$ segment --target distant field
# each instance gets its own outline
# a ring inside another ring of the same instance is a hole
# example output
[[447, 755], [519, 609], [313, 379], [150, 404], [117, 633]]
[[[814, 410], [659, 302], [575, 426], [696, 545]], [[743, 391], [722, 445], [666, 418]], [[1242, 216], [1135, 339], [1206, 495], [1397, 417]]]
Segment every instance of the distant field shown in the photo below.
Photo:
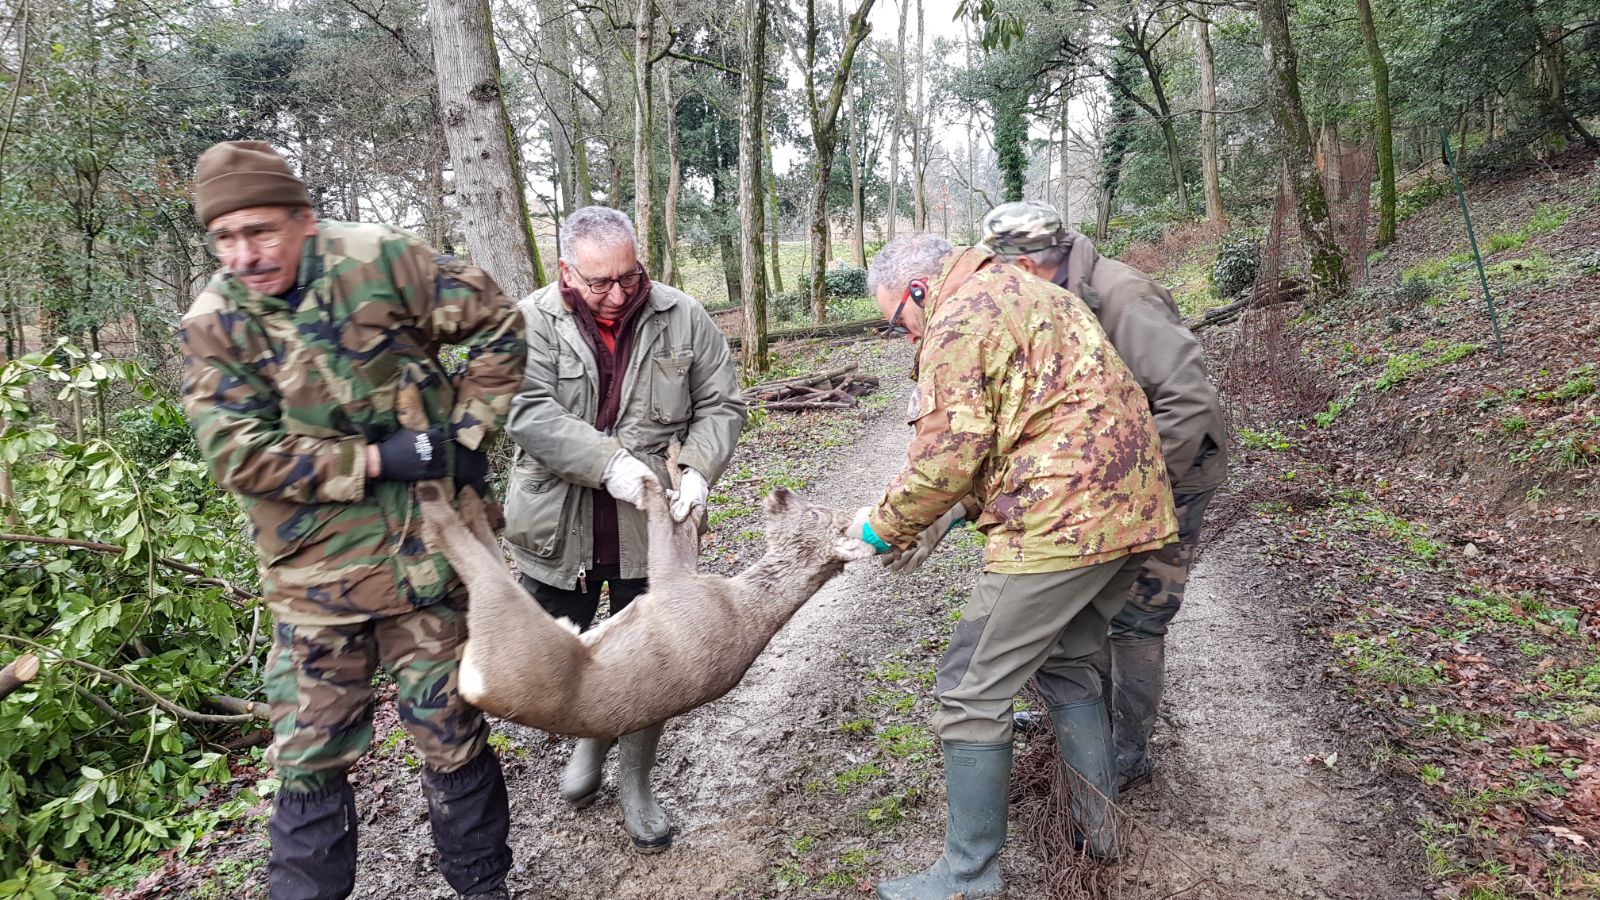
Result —
[[[728, 295], [720, 261], [714, 250], [702, 258], [697, 258], [685, 247], [679, 256], [684, 272], [684, 289], [708, 307], [714, 309], [728, 305]], [[801, 278], [808, 262], [809, 244], [803, 241], [781, 241], [779, 245], [779, 266], [784, 292], [794, 292], [802, 289]], [[829, 320], [845, 321], [875, 314], [875, 305], [865, 298], [837, 299], [830, 302]], [[834, 264], [849, 262], [851, 250], [848, 242], [835, 242], [832, 248]], [[810, 321], [808, 309], [803, 316], [790, 316], [791, 321]]]

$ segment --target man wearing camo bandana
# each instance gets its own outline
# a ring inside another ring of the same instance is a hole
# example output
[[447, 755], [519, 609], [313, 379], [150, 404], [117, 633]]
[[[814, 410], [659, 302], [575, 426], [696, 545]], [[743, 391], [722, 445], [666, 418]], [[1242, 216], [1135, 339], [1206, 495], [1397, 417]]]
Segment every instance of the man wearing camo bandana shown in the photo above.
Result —
[[1124, 790], [1150, 781], [1153, 769], [1148, 747], [1162, 691], [1165, 635], [1181, 604], [1204, 511], [1226, 474], [1225, 428], [1217, 392], [1208, 379], [1201, 345], [1184, 323], [1170, 293], [1137, 269], [1099, 255], [1088, 237], [1065, 226], [1053, 205], [1023, 200], [998, 206], [983, 219], [983, 243], [1000, 257], [1081, 297], [1092, 311], [1149, 400], [1161, 442], [1180, 525], [1179, 539], [1147, 557], [1126, 605], [1111, 623], [1109, 638], [1100, 657], [1102, 674], [1109, 673], [1119, 783]]

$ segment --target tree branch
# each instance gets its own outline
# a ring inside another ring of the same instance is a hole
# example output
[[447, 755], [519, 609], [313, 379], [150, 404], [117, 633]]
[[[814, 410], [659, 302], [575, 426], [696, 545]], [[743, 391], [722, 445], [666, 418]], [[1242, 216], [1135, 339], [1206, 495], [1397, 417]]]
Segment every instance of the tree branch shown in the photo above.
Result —
[[165, 698], [133, 679], [100, 667], [86, 661], [66, 656], [57, 649], [28, 639], [6, 634], [0, 634], [0, 639], [30, 647], [43, 652], [56, 662], [72, 665], [122, 685], [145, 696], [159, 707], [173, 715], [187, 720], [219, 724], [238, 724], [252, 721], [265, 715], [263, 704], [251, 703], [233, 698], [221, 697], [207, 698], [221, 707], [248, 710], [239, 714], [221, 715], [204, 713], [188, 709]]
[[[0, 533], [0, 542], [11, 542], [70, 547], [121, 556], [126, 548], [113, 544], [50, 536], [10, 533]], [[162, 566], [195, 576], [195, 583], [212, 585], [224, 588], [231, 598], [242, 603], [249, 603], [260, 599], [259, 595], [249, 592], [226, 580], [210, 576], [202, 570], [192, 565], [166, 557], [159, 557], [155, 560]]]

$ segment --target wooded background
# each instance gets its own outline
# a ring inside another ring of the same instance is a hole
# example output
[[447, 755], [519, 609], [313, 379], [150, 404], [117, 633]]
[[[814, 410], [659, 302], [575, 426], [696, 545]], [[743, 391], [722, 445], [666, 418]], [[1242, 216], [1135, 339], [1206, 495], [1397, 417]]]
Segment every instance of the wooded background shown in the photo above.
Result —
[[243, 0], [197, 4], [172, 0], [11, 0], [0, 7], [0, 433], [1, 662], [29, 649], [44, 658], [43, 673], [0, 704], [0, 881], [60, 887], [78, 859], [113, 860], [191, 841], [239, 809], [192, 806], [227, 778], [229, 748], [260, 736], [249, 708], [264, 645], [250, 543], [234, 504], [209, 483], [176, 404], [177, 320], [213, 267], [192, 212], [189, 180], [197, 154], [219, 139], [266, 139], [290, 156], [324, 217], [392, 223], [484, 266], [517, 297], [552, 278], [561, 218], [580, 205], [603, 203], [633, 215], [651, 276], [685, 288], [713, 309], [740, 307], [742, 361], [752, 374], [767, 368], [766, 329], [876, 317], [862, 273], [873, 251], [899, 233], [929, 230], [966, 243], [986, 210], [1007, 199], [1048, 198], [1112, 255], [1197, 225], [1240, 237], [1219, 259], [1213, 299], [1235, 297], [1257, 277], [1262, 233], [1283, 197], [1298, 240], [1280, 268], [1320, 297], [1344, 294], [1366, 263], [1335, 227], [1329, 160], [1372, 159], [1373, 248], [1389, 243], [1408, 206], [1443, 196], [1439, 130], [1450, 132], [1467, 176], [1540, 160], [1593, 137], [1600, 100], [1600, 13], [1586, 0], [1237, 0], [554, 0]]

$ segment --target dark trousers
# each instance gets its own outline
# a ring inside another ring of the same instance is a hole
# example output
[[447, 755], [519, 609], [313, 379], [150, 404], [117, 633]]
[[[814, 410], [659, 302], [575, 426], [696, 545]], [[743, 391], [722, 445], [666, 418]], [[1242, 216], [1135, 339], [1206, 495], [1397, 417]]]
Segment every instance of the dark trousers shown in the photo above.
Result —
[[521, 576], [522, 587], [554, 618], [566, 618], [584, 631], [592, 626], [599, 607], [602, 585], [610, 585], [610, 615], [615, 616], [628, 606], [635, 598], [648, 591], [648, 579], [620, 579], [618, 566], [600, 566], [587, 572], [586, 579], [571, 590], [560, 589], [536, 580], [525, 574]]

